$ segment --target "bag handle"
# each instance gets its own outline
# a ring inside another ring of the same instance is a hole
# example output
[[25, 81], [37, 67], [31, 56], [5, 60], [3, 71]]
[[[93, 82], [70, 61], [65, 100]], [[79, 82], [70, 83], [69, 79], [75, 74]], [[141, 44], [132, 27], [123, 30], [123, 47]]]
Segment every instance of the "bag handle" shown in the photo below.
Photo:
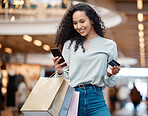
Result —
[[51, 73], [53, 74], [49, 76], [49, 78], [53, 76], [54, 74], [55, 76], [55, 72], [53, 73]]
[[[48, 79], [57, 73], [55, 72], [53, 73], [52, 74], [52, 75], [48, 77]], [[63, 77], [59, 77], [62, 78], [64, 79], [64, 76], [61, 76]]]

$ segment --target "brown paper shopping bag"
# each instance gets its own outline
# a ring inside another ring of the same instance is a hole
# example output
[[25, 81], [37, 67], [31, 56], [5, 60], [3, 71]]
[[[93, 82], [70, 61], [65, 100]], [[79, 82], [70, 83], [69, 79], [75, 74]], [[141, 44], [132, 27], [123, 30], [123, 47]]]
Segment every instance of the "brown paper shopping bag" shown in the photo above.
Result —
[[60, 110], [66, 94], [68, 87], [70, 81], [66, 79], [63, 78], [65, 77], [57, 78], [50, 78], [40, 77], [40, 78], [34, 87], [24, 104], [21, 110], [25, 115], [26, 116], [58, 116]]

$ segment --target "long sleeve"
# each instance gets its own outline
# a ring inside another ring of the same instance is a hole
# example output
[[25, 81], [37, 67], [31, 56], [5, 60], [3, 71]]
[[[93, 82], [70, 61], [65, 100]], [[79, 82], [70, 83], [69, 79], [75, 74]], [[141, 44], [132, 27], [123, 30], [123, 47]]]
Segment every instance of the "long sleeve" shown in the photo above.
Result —
[[[108, 75], [106, 74], [103, 79], [103, 83], [104, 82], [106, 86], [111, 87], [113, 87], [115, 85], [116, 81], [117, 80], [115, 75], [113, 75], [110, 77], [106, 76]], [[113, 59], [117, 61], [117, 47], [115, 42], [114, 42], [112, 50], [111, 48], [111, 53], [110, 51], [108, 62], [109, 62]]]
[[55, 77], [60, 77], [64, 76], [64, 77], [69, 79], [69, 75], [68, 77], [69, 73], [69, 69], [70, 59], [70, 49], [68, 48], [69, 44], [70, 41], [66, 41], [68, 42], [65, 42], [62, 52], [63, 58], [64, 56], [65, 61], [67, 64], [68, 65], [64, 68], [63, 69], [63, 74], [62, 75], [58, 75], [58, 74], [56, 71]]

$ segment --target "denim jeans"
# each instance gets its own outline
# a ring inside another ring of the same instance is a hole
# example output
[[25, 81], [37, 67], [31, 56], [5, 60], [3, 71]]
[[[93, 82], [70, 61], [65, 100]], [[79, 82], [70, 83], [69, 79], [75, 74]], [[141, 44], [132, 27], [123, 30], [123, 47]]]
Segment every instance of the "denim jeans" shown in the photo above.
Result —
[[102, 88], [95, 86], [88, 86], [90, 87], [79, 88], [75, 88], [75, 90], [80, 92], [79, 105], [78, 112], [78, 116], [111, 116], [106, 104], [104, 98], [102, 90]]

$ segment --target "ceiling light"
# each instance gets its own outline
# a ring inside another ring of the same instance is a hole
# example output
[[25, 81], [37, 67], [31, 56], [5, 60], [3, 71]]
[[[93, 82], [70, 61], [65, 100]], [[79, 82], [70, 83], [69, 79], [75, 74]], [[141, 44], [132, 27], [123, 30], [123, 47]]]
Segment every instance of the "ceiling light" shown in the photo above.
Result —
[[50, 4], [52, 7], [52, 5], [55, 6], [60, 6], [63, 0], [28, 0], [30, 3], [35, 4], [42, 4], [40, 3], [45, 4]]
[[3, 86], [1, 90], [3, 95], [5, 95], [7, 93], [7, 89], [4, 87]]
[[140, 48], [144, 48], [145, 46], [145, 44], [143, 43], [141, 43], [139, 44]]
[[11, 54], [12, 53], [12, 49], [11, 48], [7, 48], [7, 46], [4, 50], [5, 52]]
[[140, 52], [141, 57], [142, 56], [145, 56], [145, 52]]
[[145, 52], [145, 48], [140, 48], [140, 52]]
[[141, 22], [143, 21], [143, 14], [142, 13], [138, 13], [138, 21]]
[[15, 17], [13, 15], [11, 18], [11, 21], [15, 21]]
[[138, 36], [139, 34], [140, 39], [142, 37], [144, 37], [144, 32], [143, 31], [139, 31]]
[[2, 48], [2, 44], [0, 44], [0, 48]]
[[143, 59], [140, 59], [141, 65], [145, 66], [145, 58], [141, 58]]
[[141, 67], [145, 67], [145, 60], [144, 60], [142, 61], [141, 62]]
[[33, 41], [32, 40], [32, 37], [28, 35], [24, 35], [23, 38], [25, 40], [29, 42]]
[[3, 78], [2, 81], [3, 87], [7, 87], [7, 82], [8, 84], [7, 79], [8, 78]]
[[141, 64], [145, 65], [145, 61], [144, 57], [143, 60], [141, 58], [140, 62], [141, 60]]
[[145, 60], [145, 57], [141, 57], [140, 60], [143, 60], [141, 61]]
[[145, 57], [141, 57], [140, 60], [141, 63], [145, 64]]
[[46, 44], [44, 46], [43, 44], [43, 49], [47, 51], [51, 50], [50, 49], [50, 46]]
[[141, 60], [141, 64], [144, 68], [145, 66], [145, 60]]
[[140, 46], [140, 50], [141, 52], [145, 51], [145, 48], [141, 48]]
[[145, 64], [145, 58], [142, 58], [141, 61], [141, 63]]
[[139, 37], [139, 42], [142, 43], [144, 42], [144, 38], [142, 36], [140, 39]]
[[[2, 72], [3, 78], [1, 79], [3, 79], [6, 78], [6, 80], [8, 76], [8, 72], [6, 70], [2, 70]], [[5, 88], [7, 86], [6, 84]], [[2, 81], [2, 83], [3, 83], [3, 82]]]
[[42, 44], [43, 43], [39, 40], [35, 40], [34, 39], [33, 44], [37, 46], [41, 46]]
[[137, 7], [140, 11], [143, 7], [143, 0], [137, 0]]
[[24, 1], [22, 0], [14, 0], [13, 3], [13, 5], [23, 5], [24, 3]]
[[144, 25], [141, 23], [138, 24], [138, 29], [141, 31], [145, 30], [144, 29]]

